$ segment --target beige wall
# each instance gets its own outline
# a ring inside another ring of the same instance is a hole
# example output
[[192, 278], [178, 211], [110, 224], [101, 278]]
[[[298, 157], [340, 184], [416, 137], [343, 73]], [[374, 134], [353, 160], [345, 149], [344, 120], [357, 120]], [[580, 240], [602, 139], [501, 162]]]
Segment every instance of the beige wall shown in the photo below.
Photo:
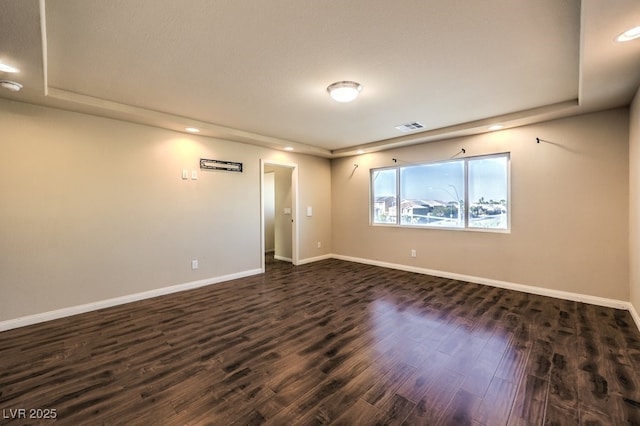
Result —
[[[326, 168], [324, 161], [310, 162], [303, 167], [299, 167], [299, 182], [307, 182], [306, 186], [299, 183], [298, 194], [299, 218], [298, 223], [300, 228], [306, 232], [299, 232], [299, 240], [300, 260], [312, 259], [332, 252], [332, 235], [331, 230], [333, 221], [331, 205], [332, 201], [331, 188], [332, 175], [330, 166]], [[306, 207], [312, 207], [312, 216], [306, 216]], [[321, 248], [317, 247], [317, 242], [321, 242]]]
[[629, 194], [630, 216], [629, 227], [630, 277], [630, 301], [636, 312], [640, 312], [640, 89], [635, 97], [630, 109], [629, 161]]
[[[628, 112], [625, 108], [468, 137], [424, 144], [417, 146], [332, 161], [333, 252], [340, 255], [538, 287], [628, 301]], [[470, 156], [510, 151], [511, 155], [511, 233], [496, 233], [369, 226], [369, 169], [394, 165], [392, 157], [402, 162], [424, 162], [448, 159], [457, 154], [463, 147]], [[410, 258], [410, 249], [417, 249], [417, 258]], [[536, 144], [536, 137], [549, 141]], [[354, 173], [354, 162], [359, 165]]]
[[[190, 282], [260, 269], [260, 159], [299, 165], [299, 252], [301, 261], [330, 253], [629, 301], [629, 273], [631, 269], [631, 300], [637, 310], [640, 304], [638, 213], [639, 111], [637, 99], [632, 108], [630, 135], [628, 109], [620, 109], [486, 134], [331, 161], [90, 116], [0, 99], [0, 321]], [[369, 225], [369, 168], [393, 165], [391, 158], [412, 162], [448, 159], [463, 148], [471, 155], [510, 151], [512, 180], [512, 230], [511, 234], [375, 227]], [[244, 162], [245, 173], [199, 171], [200, 157]], [[199, 180], [181, 180], [182, 169], [197, 170]], [[191, 270], [192, 259], [199, 259], [199, 270]], [[306, 206], [313, 207], [313, 216], [306, 217]], [[410, 249], [417, 249], [418, 258], [409, 257]], [[631, 264], [629, 260], [629, 230], [631, 234]], [[551, 142], [535, 143], [536, 136]]]
[[[261, 269], [260, 224], [260, 159], [299, 164], [300, 202], [316, 205], [313, 220], [302, 219], [299, 224], [301, 260], [331, 253], [330, 165], [328, 160], [270, 150], [252, 146], [4, 100], [0, 99], [0, 286], [0, 321], [195, 281]], [[200, 157], [243, 162], [245, 173], [201, 171], [198, 162]], [[197, 170], [198, 180], [181, 180], [182, 169]], [[318, 250], [315, 242], [319, 237], [328, 243]], [[192, 259], [199, 259], [199, 270], [191, 270]]]

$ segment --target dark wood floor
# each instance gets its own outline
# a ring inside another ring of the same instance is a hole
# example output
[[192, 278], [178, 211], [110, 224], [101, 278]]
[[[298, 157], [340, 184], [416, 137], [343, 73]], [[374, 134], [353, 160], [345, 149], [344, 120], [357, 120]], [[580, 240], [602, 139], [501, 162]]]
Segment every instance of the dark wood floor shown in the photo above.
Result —
[[53, 420], [18, 419], [23, 408], [27, 416], [56, 413], [56, 424], [167, 424], [266, 424], [277, 425], [310, 424], [362, 425], [374, 424], [517, 425], [557, 424], [611, 425], [640, 424], [640, 336], [628, 312], [538, 296], [457, 281], [334, 260], [296, 267], [272, 260], [265, 274], [0, 333], [0, 408], [2, 424], [53, 424]]

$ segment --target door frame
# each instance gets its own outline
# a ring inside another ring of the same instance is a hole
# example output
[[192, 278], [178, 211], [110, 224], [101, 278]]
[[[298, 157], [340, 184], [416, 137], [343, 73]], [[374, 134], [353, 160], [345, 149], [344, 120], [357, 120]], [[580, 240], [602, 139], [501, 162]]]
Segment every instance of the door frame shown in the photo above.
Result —
[[264, 175], [265, 165], [283, 167], [291, 169], [291, 174], [292, 210], [291, 214], [292, 222], [292, 265], [298, 265], [299, 260], [298, 235], [299, 231], [298, 222], [298, 164], [265, 159], [260, 159], [260, 228], [261, 266], [262, 272], [265, 272], [265, 228], [264, 205]]

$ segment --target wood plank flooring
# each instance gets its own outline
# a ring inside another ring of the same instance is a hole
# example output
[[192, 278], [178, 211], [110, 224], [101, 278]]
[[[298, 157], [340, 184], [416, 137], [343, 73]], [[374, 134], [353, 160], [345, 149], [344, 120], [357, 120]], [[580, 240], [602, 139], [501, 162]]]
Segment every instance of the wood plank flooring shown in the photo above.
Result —
[[[125, 425], [290, 425], [297, 424], [378, 425], [640, 425], [640, 335], [628, 312], [332, 259], [298, 267], [271, 260], [264, 274], [0, 333], [0, 424]], [[48, 415], [56, 419], [27, 418]]]

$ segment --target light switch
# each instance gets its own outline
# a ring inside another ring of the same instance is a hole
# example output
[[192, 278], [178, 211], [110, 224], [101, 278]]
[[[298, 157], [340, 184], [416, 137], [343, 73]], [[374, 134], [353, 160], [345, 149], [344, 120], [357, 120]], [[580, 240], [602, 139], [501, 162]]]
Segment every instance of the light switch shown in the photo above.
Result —
[[182, 170], [182, 179], [184, 180], [188, 179], [188, 170]]
[[313, 211], [312, 206], [307, 206], [307, 214], [306, 212], [307, 217], [309, 217], [313, 216]]
[[197, 170], [196, 172], [195, 170], [191, 172], [191, 178], [192, 180], [196, 180], [198, 179]]
[[287, 207], [285, 207], [284, 210], [284, 214], [286, 215], [290, 215], [291, 213], [291, 208]]

